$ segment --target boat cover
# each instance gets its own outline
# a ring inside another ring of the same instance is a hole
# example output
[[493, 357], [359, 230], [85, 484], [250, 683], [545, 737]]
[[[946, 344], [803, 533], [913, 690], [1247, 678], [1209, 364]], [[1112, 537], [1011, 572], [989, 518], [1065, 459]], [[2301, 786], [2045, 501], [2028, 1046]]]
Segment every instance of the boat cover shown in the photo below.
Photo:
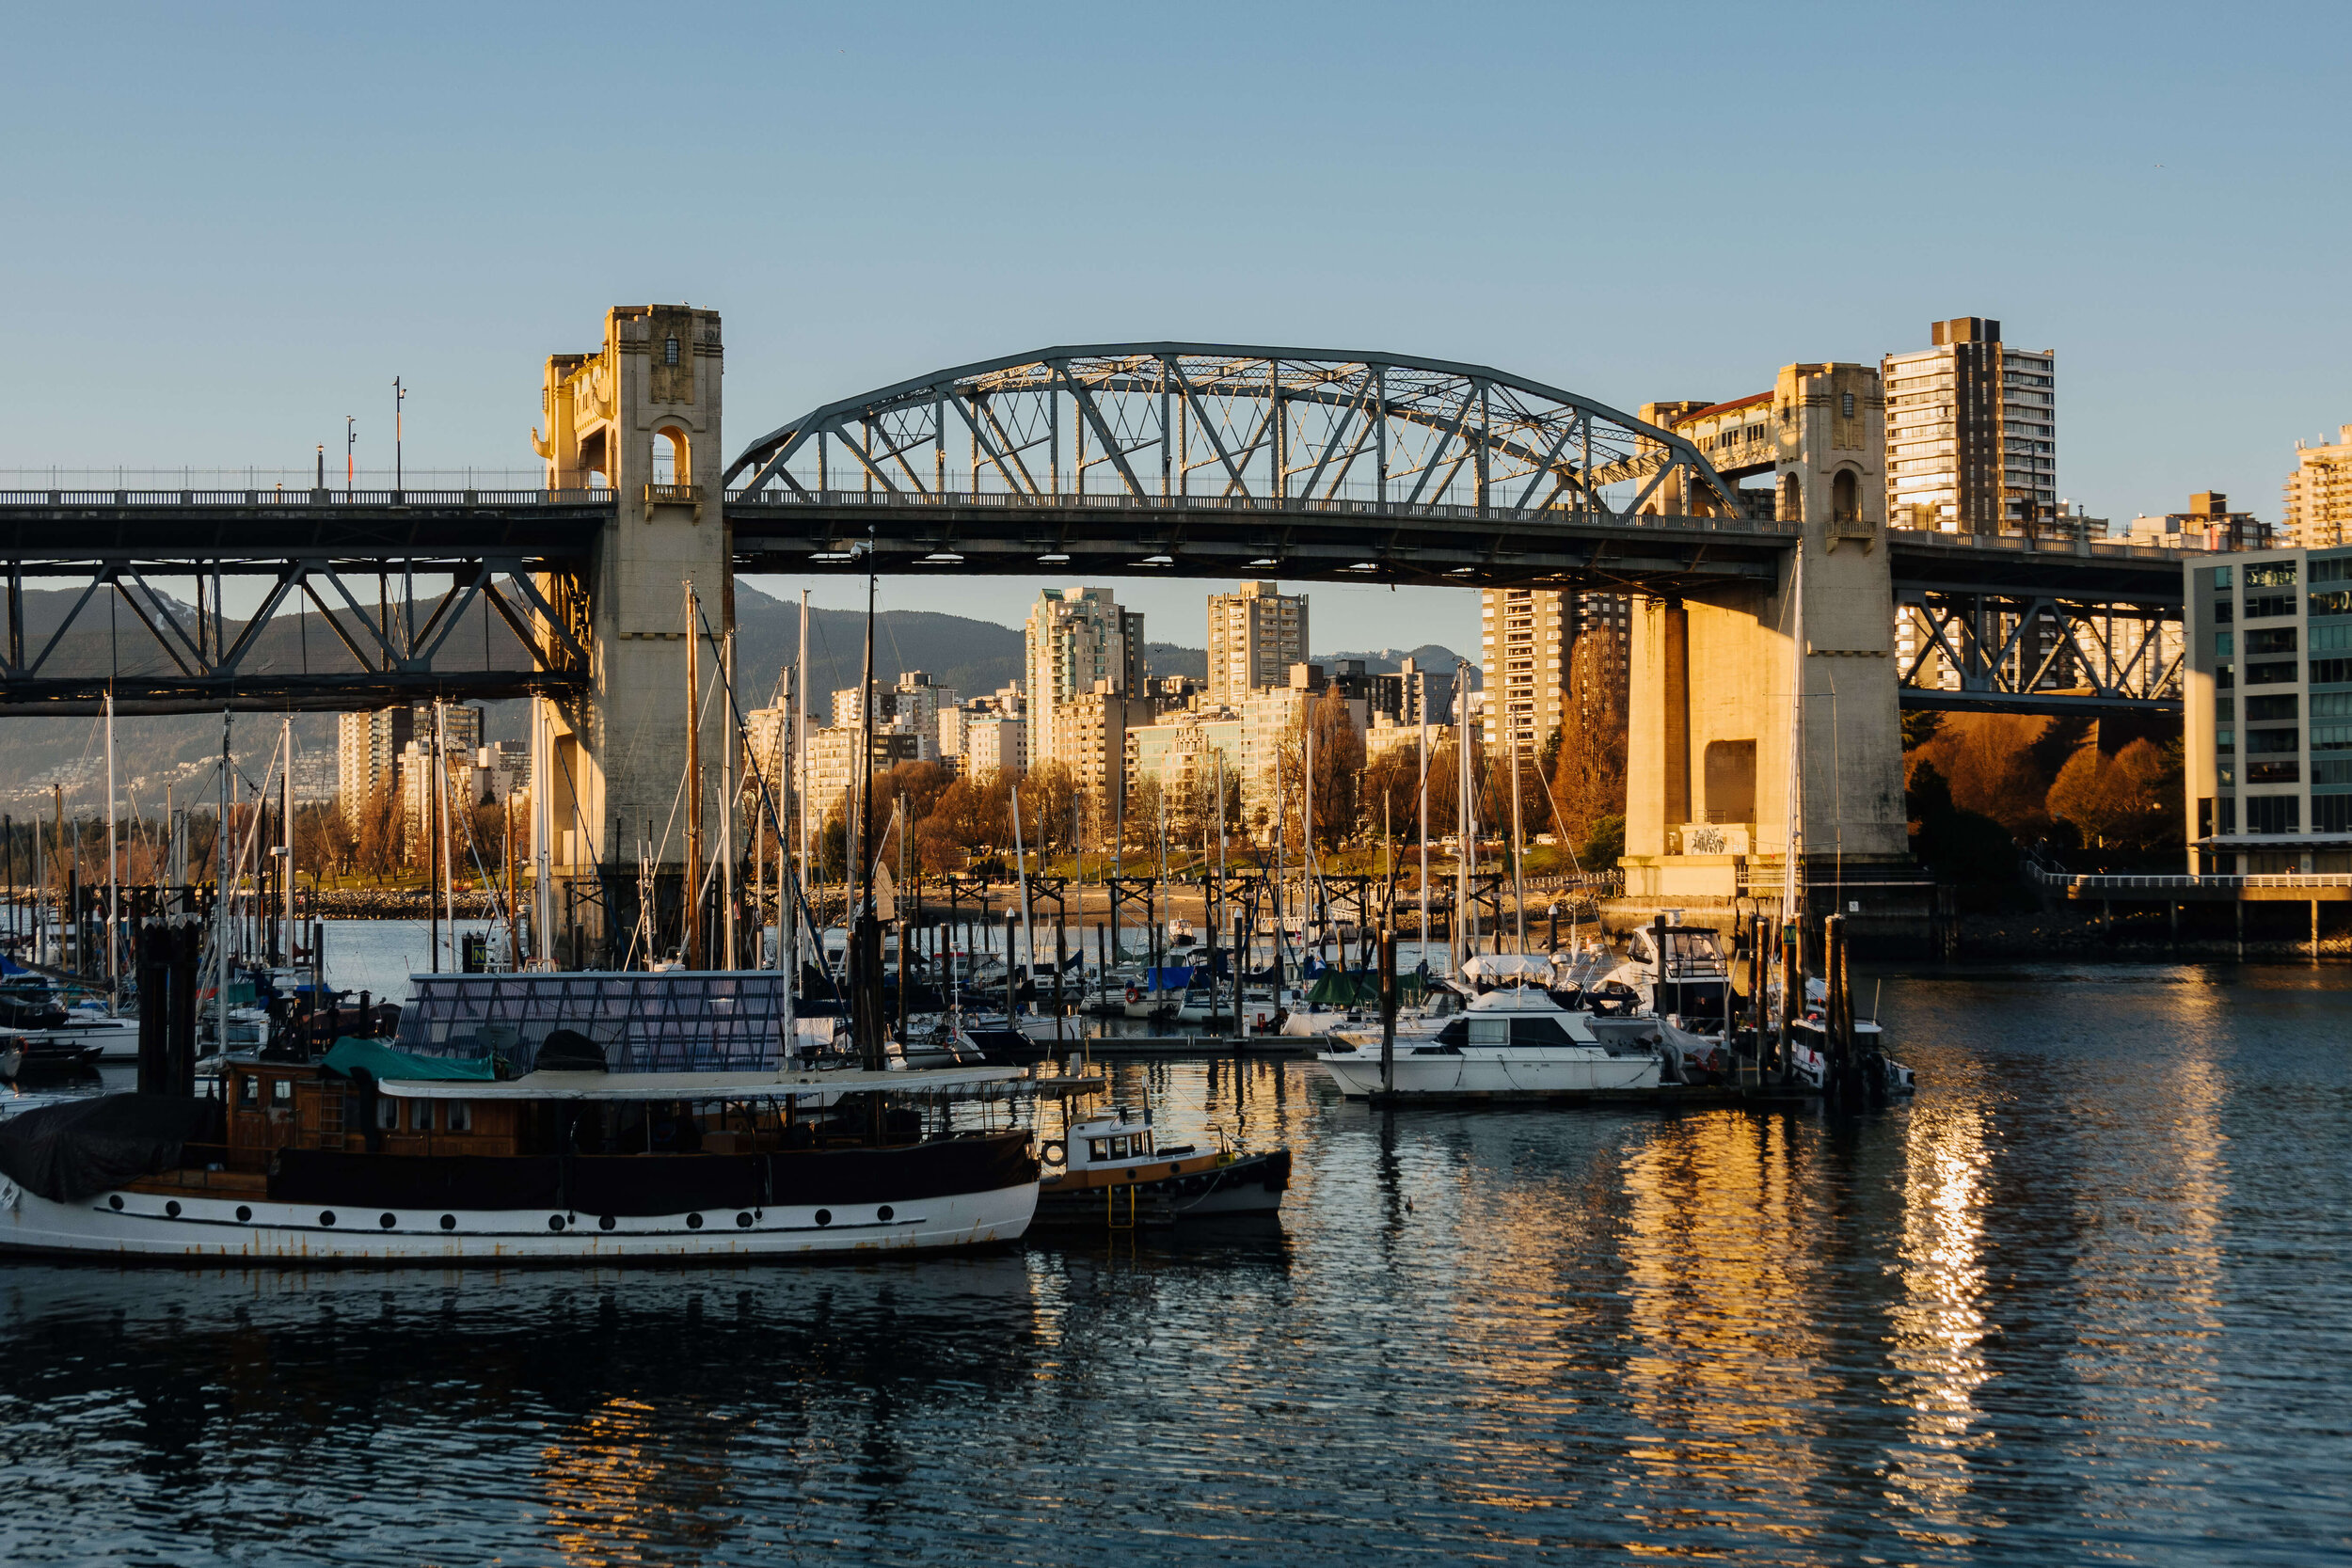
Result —
[[383, 1040], [348, 1036], [337, 1041], [323, 1059], [322, 1065], [328, 1070], [352, 1078], [363, 1073], [376, 1080], [492, 1080], [495, 1076], [493, 1058], [487, 1055], [469, 1058], [428, 1057], [401, 1051]]
[[1463, 964], [1461, 972], [1464, 978], [1476, 982], [1494, 983], [1514, 979], [1548, 986], [1553, 977], [1553, 965], [1548, 957], [1532, 954], [1523, 955], [1497, 954], [1473, 956]]
[[0, 1174], [40, 1196], [61, 1202], [76, 1201], [135, 1179], [175, 1167], [186, 1142], [216, 1142], [222, 1137], [222, 1117], [217, 1101], [157, 1094], [116, 1094], [87, 1098], [29, 1111], [0, 1125]]

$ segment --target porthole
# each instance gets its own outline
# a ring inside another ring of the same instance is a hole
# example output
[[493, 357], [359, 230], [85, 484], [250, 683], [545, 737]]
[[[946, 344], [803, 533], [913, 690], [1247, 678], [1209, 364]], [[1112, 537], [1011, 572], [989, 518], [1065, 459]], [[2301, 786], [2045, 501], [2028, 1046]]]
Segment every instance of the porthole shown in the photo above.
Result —
[[565, 1223], [564, 1216], [559, 1214], [549, 1216], [548, 1225], [550, 1231], [560, 1232], [564, 1228]]
[[612, 1214], [601, 1215], [598, 1222], [599, 1228], [605, 1231], [612, 1231], [616, 1227], [616, 1218]]
[[453, 1214], [443, 1214], [439, 1220], [439, 1226], [445, 1231], [454, 1230], [456, 1223]]
[[879, 1208], [877, 1212], [878, 1220], [886, 1223], [893, 1219], [895, 1211], [892, 1206], [884, 1205]]
[[336, 1213], [331, 1211], [322, 1211], [319, 1216], [319, 1223], [324, 1227], [333, 1227], [336, 1223]]
[[686, 1223], [691, 1229], [700, 1229], [703, 1225], [703, 1216], [699, 1212], [688, 1214]]
[[177, 1199], [167, 1201], [166, 1210], [167, 1217], [179, 1218], [182, 1212], [182, 1206]]
[[820, 1227], [830, 1226], [833, 1217], [829, 1210], [820, 1209], [816, 1212], [814, 1218], [817, 1225]]
[[240, 1222], [249, 1222], [252, 1218], [252, 1210], [247, 1206], [240, 1205], [235, 1212], [236, 1219]]
[[117, 1212], [121, 1212], [124, 1206], [123, 1201], [119, 1195], [109, 1196], [108, 1202], [111, 1209]]
[[1182, 1166], [1180, 1162], [1171, 1162], [1168, 1168], [1170, 1176], [1181, 1174]]
[[389, 1230], [396, 1227], [397, 1219], [395, 1214], [388, 1212], [379, 1215], [379, 1224], [381, 1228]]
[[752, 1215], [747, 1212], [740, 1212], [737, 1216], [736, 1222], [739, 1228], [749, 1228], [753, 1223]]

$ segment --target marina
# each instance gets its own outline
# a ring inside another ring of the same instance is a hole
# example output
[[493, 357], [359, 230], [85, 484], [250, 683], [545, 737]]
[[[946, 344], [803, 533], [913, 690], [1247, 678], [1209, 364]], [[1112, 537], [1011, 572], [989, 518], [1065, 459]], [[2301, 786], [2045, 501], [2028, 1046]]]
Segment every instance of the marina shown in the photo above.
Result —
[[56, 1503], [0, 1516], [9, 1556], [175, 1556], [189, 1531], [230, 1533], [247, 1552], [307, 1560], [326, 1519], [370, 1561], [482, 1557], [722, 1564], [815, 1551], [893, 1560], [987, 1553], [1097, 1560], [1146, 1534], [1164, 1561], [1357, 1561], [1389, 1549], [1518, 1561], [1616, 1550], [1629, 1514], [1684, 1554], [1767, 1560], [2049, 1563], [2092, 1534], [2139, 1560], [2325, 1561], [2352, 1529], [2332, 1422], [2351, 1360], [2332, 1292], [2345, 1166], [2336, 1108], [2352, 1086], [2330, 1022], [2347, 999], [2338, 968], [2033, 967], [1884, 971], [1884, 1019], [1921, 1074], [1917, 1097], [1859, 1118], [1787, 1109], [1376, 1108], [1346, 1100], [1303, 1058], [1117, 1064], [1109, 1098], [1152, 1105], [1164, 1141], [1289, 1147], [1294, 1174], [1276, 1225], [1027, 1237], [1009, 1252], [808, 1268], [157, 1272], [16, 1260], [0, 1275], [0, 1452], [21, 1489]]

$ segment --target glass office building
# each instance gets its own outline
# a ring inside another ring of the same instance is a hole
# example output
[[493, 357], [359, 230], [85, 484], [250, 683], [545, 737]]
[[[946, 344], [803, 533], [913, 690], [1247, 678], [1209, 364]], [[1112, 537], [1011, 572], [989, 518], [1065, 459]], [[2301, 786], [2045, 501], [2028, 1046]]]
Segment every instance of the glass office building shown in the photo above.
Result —
[[2352, 871], [2352, 548], [2262, 550], [2224, 558], [2198, 557], [2185, 563], [2185, 774], [2191, 819], [2190, 870], [2214, 874]]

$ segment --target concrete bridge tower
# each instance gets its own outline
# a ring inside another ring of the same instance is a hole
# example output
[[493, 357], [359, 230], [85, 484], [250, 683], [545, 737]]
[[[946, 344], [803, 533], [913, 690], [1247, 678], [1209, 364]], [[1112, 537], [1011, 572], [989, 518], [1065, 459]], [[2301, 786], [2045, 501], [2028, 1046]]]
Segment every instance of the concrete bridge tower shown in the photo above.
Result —
[[[549, 357], [543, 386], [544, 432], [532, 431], [550, 490], [611, 486], [617, 505], [582, 577], [543, 579], [541, 586], [592, 659], [584, 697], [533, 702], [533, 784], [555, 895], [547, 915], [551, 956], [571, 965], [612, 961], [637, 924], [643, 854], [656, 862], [659, 942], [676, 942], [690, 810], [679, 787], [689, 764], [690, 629], [706, 700], [697, 737], [704, 772], [705, 863], [720, 840], [719, 751], [729, 734], [723, 693], [711, 689], [720, 638], [734, 626], [731, 555], [722, 485], [723, 344], [718, 312], [658, 305], [611, 309], [598, 352]], [[691, 582], [710, 635], [688, 625], [686, 585]]]
[[[1745, 894], [1775, 899], [1788, 835], [1789, 768], [1802, 768], [1806, 880], [1819, 887], [1837, 873], [1868, 879], [1909, 864], [1887, 552], [1883, 537], [1883, 397], [1875, 369], [1840, 363], [1784, 366], [1770, 397], [1770, 422], [1749, 472], [1771, 468], [1774, 515], [1803, 525], [1800, 546], [1784, 557], [1777, 581], [1648, 599], [1635, 607], [1630, 653], [1627, 897], [1706, 908]], [[1645, 418], [1669, 424], [1692, 413], [1689, 404], [1645, 408]], [[1792, 695], [1803, 682], [1803, 739], [1794, 733]], [[1661, 490], [1657, 510], [1682, 511], [1685, 498]], [[1739, 414], [1743, 436], [1757, 410]]]

